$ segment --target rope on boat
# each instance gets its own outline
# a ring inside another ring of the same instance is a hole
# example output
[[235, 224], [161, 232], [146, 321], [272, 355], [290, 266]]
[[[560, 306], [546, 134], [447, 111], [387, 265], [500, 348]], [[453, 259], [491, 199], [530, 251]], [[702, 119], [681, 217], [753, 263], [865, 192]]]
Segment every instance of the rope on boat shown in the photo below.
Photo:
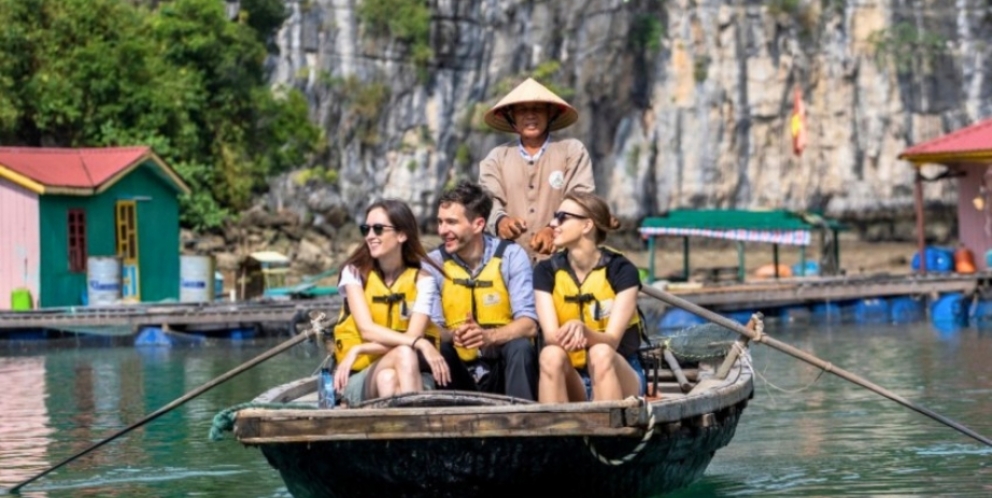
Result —
[[[607, 458], [598, 452], [588, 436], [583, 437], [584, 442], [594, 457], [602, 463], [606, 465], [615, 466], [619, 466], [629, 462], [639, 454], [644, 448], [652, 436], [655, 428], [655, 417], [654, 410], [651, 410], [651, 414], [648, 420], [647, 430], [641, 440], [633, 450], [622, 458], [616, 459], [611, 459]], [[644, 397], [639, 398], [643, 406], [648, 406]]]
[[[749, 356], [743, 354], [743, 348], [739, 357], [743, 362], [750, 367], [753, 373], [759, 378], [769, 387], [785, 394], [798, 394], [808, 389], [818, 382], [824, 373], [832, 371], [832, 364], [828, 363], [826, 368], [821, 369], [818, 375], [813, 380], [803, 387], [795, 389], [786, 389], [776, 385], [773, 383], [754, 367], [754, 365]], [[734, 348], [741, 348], [741, 346], [735, 343]]]
[[317, 409], [317, 406], [294, 403], [272, 403], [246, 402], [229, 407], [219, 412], [214, 416], [209, 433], [209, 439], [212, 441], [218, 441], [223, 440], [223, 431], [233, 431], [234, 423], [238, 411], [249, 408], [278, 409]]

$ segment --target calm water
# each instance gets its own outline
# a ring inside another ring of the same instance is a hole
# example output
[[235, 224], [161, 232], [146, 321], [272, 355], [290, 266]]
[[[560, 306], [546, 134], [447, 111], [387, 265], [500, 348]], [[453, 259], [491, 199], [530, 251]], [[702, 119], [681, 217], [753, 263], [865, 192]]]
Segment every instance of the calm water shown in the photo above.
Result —
[[[718, 452], [703, 479], [677, 496], [740, 496], [961, 495], [987, 496], [992, 493], [992, 451], [947, 427], [831, 375], [818, 376], [817, 370], [765, 346], [754, 347], [754, 361], [759, 374], [755, 395], [730, 446]], [[256, 355], [285, 338], [251, 342], [212, 341], [200, 346], [135, 348], [102, 340], [31, 342], [0, 342], [0, 486], [8, 488], [129, 424]], [[320, 358], [317, 349], [303, 344], [218, 387], [174, 411], [23, 488], [23, 497], [118, 496], [134, 497], [193, 496], [288, 497], [279, 477], [257, 449], [243, 447], [230, 437], [214, 443], [206, 438], [215, 412], [248, 399], [272, 385], [312, 373]], [[928, 325], [829, 327], [806, 324], [785, 326], [767, 323], [768, 331], [776, 337], [854, 372], [988, 436], [992, 436], [992, 333], [969, 329], [944, 333]]]

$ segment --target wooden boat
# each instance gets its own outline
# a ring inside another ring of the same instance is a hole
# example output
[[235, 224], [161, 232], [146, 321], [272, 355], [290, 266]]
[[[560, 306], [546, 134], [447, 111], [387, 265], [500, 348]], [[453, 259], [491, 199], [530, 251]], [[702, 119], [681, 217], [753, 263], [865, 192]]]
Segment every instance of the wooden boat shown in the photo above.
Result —
[[290, 493], [297, 498], [387, 496], [436, 497], [492, 496], [497, 497], [531, 496], [549, 489], [560, 496], [655, 496], [687, 486], [702, 475], [716, 451], [730, 443], [740, 417], [753, 393], [752, 370], [746, 348], [739, 358], [735, 351], [720, 359], [672, 368], [649, 368], [649, 397], [624, 400], [559, 404], [540, 404], [504, 396], [454, 391], [433, 391], [367, 401], [354, 408], [316, 409], [318, 377], [310, 377], [273, 388], [254, 399], [256, 405], [269, 407], [273, 403], [303, 403], [303, 408], [245, 408], [236, 415], [233, 433], [242, 444], [259, 447], [272, 467], [279, 471]]

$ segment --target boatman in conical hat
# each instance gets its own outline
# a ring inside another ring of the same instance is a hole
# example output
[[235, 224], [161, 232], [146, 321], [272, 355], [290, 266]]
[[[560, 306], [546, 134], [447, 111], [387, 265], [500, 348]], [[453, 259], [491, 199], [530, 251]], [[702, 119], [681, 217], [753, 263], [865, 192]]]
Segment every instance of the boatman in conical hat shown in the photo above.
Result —
[[590, 157], [584, 145], [578, 139], [553, 137], [552, 132], [566, 128], [577, 121], [578, 114], [575, 108], [534, 79], [528, 78], [503, 98], [485, 114], [485, 122], [494, 129], [517, 134], [518, 138], [494, 148], [480, 164], [480, 184], [491, 193], [494, 199], [493, 211], [489, 221], [489, 229], [502, 238], [516, 241], [528, 251], [532, 265], [550, 255], [554, 250], [552, 229], [549, 225], [556, 209], [569, 192], [594, 192], [594, 180]]

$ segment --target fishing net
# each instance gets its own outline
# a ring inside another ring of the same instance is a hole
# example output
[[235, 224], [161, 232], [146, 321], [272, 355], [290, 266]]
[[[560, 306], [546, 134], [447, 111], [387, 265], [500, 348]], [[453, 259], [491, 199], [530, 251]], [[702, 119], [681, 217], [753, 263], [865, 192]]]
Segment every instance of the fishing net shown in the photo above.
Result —
[[667, 349], [680, 361], [697, 361], [723, 357], [731, 350], [735, 341], [740, 337], [739, 333], [714, 323], [707, 323], [686, 328], [665, 337], [654, 346]]

